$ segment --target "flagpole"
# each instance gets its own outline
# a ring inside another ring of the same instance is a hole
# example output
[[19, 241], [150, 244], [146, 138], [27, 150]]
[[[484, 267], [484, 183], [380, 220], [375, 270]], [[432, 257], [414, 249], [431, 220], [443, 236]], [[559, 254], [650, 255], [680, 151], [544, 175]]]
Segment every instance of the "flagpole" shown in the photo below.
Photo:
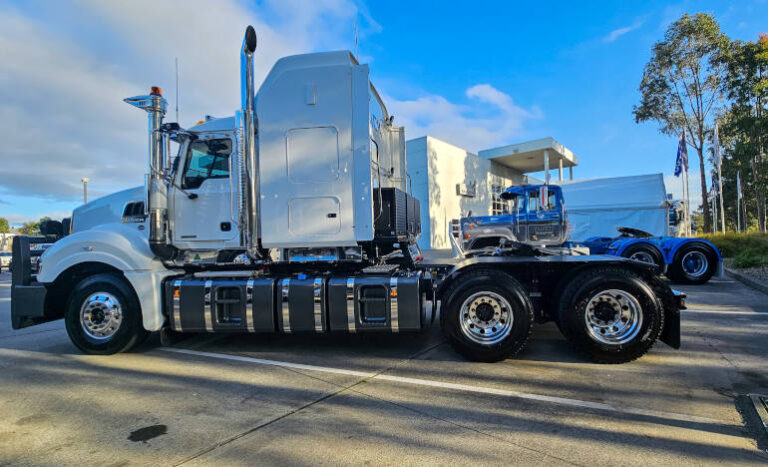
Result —
[[687, 167], [684, 167], [683, 173], [684, 195], [685, 212], [686, 226], [686, 236], [690, 236], [692, 233], [690, 213], [689, 198], [688, 176], [688, 172]]
[[741, 213], [741, 189], [740, 172], [737, 172], [737, 228], [737, 232], [740, 233], [740, 229], [741, 225], [740, 221]]

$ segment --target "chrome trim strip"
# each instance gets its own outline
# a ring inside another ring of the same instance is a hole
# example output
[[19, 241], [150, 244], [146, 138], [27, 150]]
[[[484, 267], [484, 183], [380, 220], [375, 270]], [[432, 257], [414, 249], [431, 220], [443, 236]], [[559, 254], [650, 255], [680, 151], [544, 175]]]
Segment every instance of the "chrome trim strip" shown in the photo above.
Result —
[[398, 302], [398, 286], [397, 284], [398, 280], [398, 276], [392, 276], [390, 280], [390, 320], [391, 330], [394, 334], [399, 332]]
[[322, 309], [322, 304], [323, 278], [315, 278], [313, 284], [314, 306], [315, 332], [324, 332], [323, 318]]
[[211, 295], [212, 289], [212, 281], [209, 280], [205, 282], [204, 289], [204, 299], [205, 303], [204, 312], [205, 327], [208, 332], [213, 332], [213, 322], [212, 299]]
[[255, 320], [253, 306], [253, 295], [254, 281], [253, 279], [249, 279], [246, 284], [246, 323], [248, 332], [255, 332], [254, 322]]
[[173, 327], [175, 331], [181, 332], [183, 331], [181, 322], [180, 307], [180, 289], [182, 284], [182, 280], [177, 280], [173, 282], [172, 290], [173, 298], [173, 306], [172, 310], [173, 318]]
[[355, 281], [354, 277], [349, 277], [347, 280], [347, 288], [346, 292], [347, 304], [348, 331], [351, 333], [356, 333], [355, 308]]
[[289, 291], [290, 279], [283, 279], [281, 282], [281, 292], [282, 302], [281, 306], [282, 316], [282, 325], [284, 333], [291, 333], [290, 320], [290, 314]]

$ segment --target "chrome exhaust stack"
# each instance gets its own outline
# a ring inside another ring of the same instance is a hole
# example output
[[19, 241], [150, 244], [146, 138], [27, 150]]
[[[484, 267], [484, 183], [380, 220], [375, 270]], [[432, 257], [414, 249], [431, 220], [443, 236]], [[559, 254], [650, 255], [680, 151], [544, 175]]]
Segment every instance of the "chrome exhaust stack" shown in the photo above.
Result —
[[255, 99], [253, 56], [257, 46], [257, 37], [253, 26], [248, 26], [245, 32], [241, 50], [241, 108], [236, 114], [236, 125], [238, 133], [238, 143], [239, 201], [241, 244], [247, 248], [249, 255], [253, 258], [261, 258], [260, 241], [260, 227], [259, 223], [260, 203], [259, 163], [256, 147], [256, 119], [254, 99]]
[[147, 185], [149, 224], [149, 245], [154, 254], [163, 259], [168, 260], [173, 258], [178, 250], [170, 244], [168, 240], [167, 207], [167, 191], [164, 180], [165, 170], [165, 156], [163, 136], [160, 130], [167, 107], [167, 101], [163, 98], [161, 88], [152, 86], [149, 95], [139, 96], [123, 99], [126, 103], [146, 111], [148, 115], [149, 153], [149, 171]]

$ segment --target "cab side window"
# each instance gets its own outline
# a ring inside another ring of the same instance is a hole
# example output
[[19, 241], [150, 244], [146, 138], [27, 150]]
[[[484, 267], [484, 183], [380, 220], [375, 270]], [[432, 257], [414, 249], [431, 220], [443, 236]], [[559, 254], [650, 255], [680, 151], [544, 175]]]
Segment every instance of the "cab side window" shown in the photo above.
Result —
[[225, 178], [229, 177], [229, 158], [232, 151], [232, 141], [226, 137], [221, 139], [214, 139], [195, 141], [190, 144], [188, 151], [188, 155], [182, 180], [182, 188], [189, 189], [199, 188], [205, 179], [218, 178]]

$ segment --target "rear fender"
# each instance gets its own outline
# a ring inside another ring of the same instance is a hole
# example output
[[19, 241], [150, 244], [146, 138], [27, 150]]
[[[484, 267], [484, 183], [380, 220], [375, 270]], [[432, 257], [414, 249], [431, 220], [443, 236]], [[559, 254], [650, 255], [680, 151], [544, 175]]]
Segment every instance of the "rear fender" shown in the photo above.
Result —
[[674, 258], [681, 248], [691, 245], [699, 245], [709, 249], [714, 252], [717, 258], [718, 262], [722, 262], [722, 258], [721, 254], [716, 246], [708, 240], [701, 238], [687, 238], [667, 237], [662, 242], [662, 251], [664, 251], [665, 257], [665, 261], [670, 264], [674, 262]]

